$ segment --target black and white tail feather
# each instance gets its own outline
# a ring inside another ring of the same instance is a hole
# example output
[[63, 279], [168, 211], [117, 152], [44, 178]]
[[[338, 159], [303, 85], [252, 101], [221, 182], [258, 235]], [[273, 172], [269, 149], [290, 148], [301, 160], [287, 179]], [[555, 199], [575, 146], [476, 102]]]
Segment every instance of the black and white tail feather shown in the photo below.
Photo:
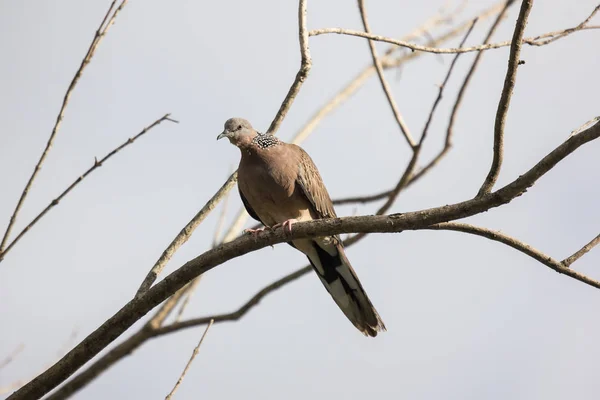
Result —
[[311, 239], [313, 251], [305, 253], [321, 281], [336, 303], [353, 325], [366, 336], [376, 337], [379, 331], [385, 331], [386, 327], [364, 290], [356, 274], [348, 260], [338, 238], [327, 237]]

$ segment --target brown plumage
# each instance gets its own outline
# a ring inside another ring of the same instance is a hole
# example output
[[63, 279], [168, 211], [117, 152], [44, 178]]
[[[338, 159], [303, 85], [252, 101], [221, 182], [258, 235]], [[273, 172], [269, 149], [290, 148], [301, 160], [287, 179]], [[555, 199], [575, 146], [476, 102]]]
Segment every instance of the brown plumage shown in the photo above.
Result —
[[[233, 118], [226, 121], [224, 131], [217, 138], [226, 137], [241, 150], [241, 158], [238, 171], [238, 185], [241, 198], [248, 213], [268, 228], [280, 226], [291, 231], [293, 222], [336, 217], [332, 202], [320, 175], [313, 161], [305, 151], [297, 145], [284, 143], [273, 136], [260, 134], [254, 130], [248, 121], [240, 118]], [[325, 287], [346, 316], [363, 334], [375, 337], [379, 331], [385, 331], [385, 326], [364, 290], [345, 254], [340, 239], [337, 235], [333, 236], [294, 240], [288, 243], [305, 254]]]

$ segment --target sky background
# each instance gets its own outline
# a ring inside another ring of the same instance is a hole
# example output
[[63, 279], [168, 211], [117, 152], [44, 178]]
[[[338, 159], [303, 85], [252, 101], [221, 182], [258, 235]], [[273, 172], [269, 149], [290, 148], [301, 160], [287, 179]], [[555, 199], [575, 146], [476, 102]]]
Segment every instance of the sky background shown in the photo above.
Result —
[[[238, 150], [215, 139], [227, 117], [247, 117], [259, 131], [266, 131], [298, 70], [297, 2], [268, 0], [215, 2], [143, 0], [126, 5], [73, 94], [62, 127], [15, 226], [17, 232], [95, 160], [169, 111], [181, 124], [163, 123], [91, 175], [24, 237], [0, 265], [0, 360], [22, 342], [27, 346], [14, 362], [0, 372], [0, 386], [36, 375], [54, 361], [75, 329], [78, 342], [132, 298], [144, 276], [170, 241], [215, 192], [238, 163]], [[500, 399], [595, 399], [600, 388], [597, 369], [600, 352], [600, 291], [553, 271], [504, 245], [461, 233], [424, 231], [372, 235], [346, 252], [389, 330], [375, 339], [365, 338], [350, 324], [312, 273], [266, 298], [240, 322], [213, 325], [176, 398], [319, 398]], [[0, 1], [0, 182], [0, 226], [3, 232], [21, 192], [47, 140], [65, 92], [110, 1]], [[567, 138], [571, 131], [599, 113], [600, 31], [583, 31], [544, 47], [524, 47], [506, 130], [505, 161], [497, 187], [512, 181]], [[350, 99], [322, 122], [303, 145], [318, 166], [333, 198], [374, 193], [394, 186], [410, 155], [375, 76]], [[468, 220], [512, 235], [560, 260], [597, 235], [600, 219], [600, 140], [583, 146], [512, 203]], [[474, 197], [490, 166], [494, 117], [506, 70], [508, 47], [486, 53], [464, 101], [456, 126], [453, 151], [431, 174], [402, 194], [390, 212], [406, 212], [455, 202]], [[171, 390], [205, 327], [198, 327], [150, 341], [77, 394], [80, 399], [161, 398]], [[232, 260], [206, 274], [184, 317], [195, 317], [234, 310], [265, 285], [307, 263], [304, 255], [282, 244]], [[352, 37], [322, 36], [309, 39], [314, 68], [278, 134], [289, 140], [319, 108], [371, 61], [366, 40]], [[425, 55], [387, 74], [398, 105], [413, 133], [420, 132], [452, 56]], [[420, 25], [442, 5], [442, 1], [423, 2], [367, 0], [372, 31], [398, 38]], [[536, 1], [525, 36], [576, 26], [598, 5], [593, 1]], [[309, 1], [308, 28], [341, 27], [363, 30], [355, 1]], [[423, 161], [439, 151], [454, 97], [474, 54], [461, 57], [433, 125]], [[168, 266], [168, 273], [210, 247], [219, 212], [208, 217]], [[600, 280], [600, 248], [575, 263], [577, 270]], [[509, 40], [519, 8], [514, 6], [494, 39]], [[338, 207], [338, 215], [371, 214], [382, 204]], [[470, 1], [460, 21], [491, 5], [491, 1]], [[480, 44], [491, 21], [480, 22], [467, 43]], [[241, 203], [235, 190], [229, 201], [228, 221], [233, 219]]]

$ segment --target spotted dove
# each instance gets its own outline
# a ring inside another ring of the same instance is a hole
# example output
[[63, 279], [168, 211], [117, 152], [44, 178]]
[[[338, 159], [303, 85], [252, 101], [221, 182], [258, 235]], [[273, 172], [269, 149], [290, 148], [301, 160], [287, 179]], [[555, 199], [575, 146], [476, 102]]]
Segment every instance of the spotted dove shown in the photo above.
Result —
[[[320, 175], [313, 161], [305, 151], [297, 145], [285, 143], [271, 135], [257, 133], [248, 121], [240, 118], [233, 118], [226, 121], [223, 132], [216, 139], [226, 138], [242, 152], [238, 172], [238, 186], [241, 199], [249, 214], [269, 229], [281, 227], [291, 233], [293, 222], [336, 217], [332, 202]], [[378, 332], [387, 329], [364, 290], [345, 254], [340, 238], [336, 236], [331, 236], [292, 240], [289, 244], [306, 255], [323, 284], [334, 300], [353, 325], [365, 335], [375, 337]]]

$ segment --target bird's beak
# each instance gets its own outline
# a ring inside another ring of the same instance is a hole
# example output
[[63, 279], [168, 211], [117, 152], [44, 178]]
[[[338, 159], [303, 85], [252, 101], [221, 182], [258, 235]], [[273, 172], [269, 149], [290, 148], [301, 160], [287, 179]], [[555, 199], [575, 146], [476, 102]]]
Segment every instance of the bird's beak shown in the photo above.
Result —
[[228, 131], [224, 131], [217, 136], [217, 140], [219, 140], [225, 137], [228, 137], [229, 136], [229, 132]]

